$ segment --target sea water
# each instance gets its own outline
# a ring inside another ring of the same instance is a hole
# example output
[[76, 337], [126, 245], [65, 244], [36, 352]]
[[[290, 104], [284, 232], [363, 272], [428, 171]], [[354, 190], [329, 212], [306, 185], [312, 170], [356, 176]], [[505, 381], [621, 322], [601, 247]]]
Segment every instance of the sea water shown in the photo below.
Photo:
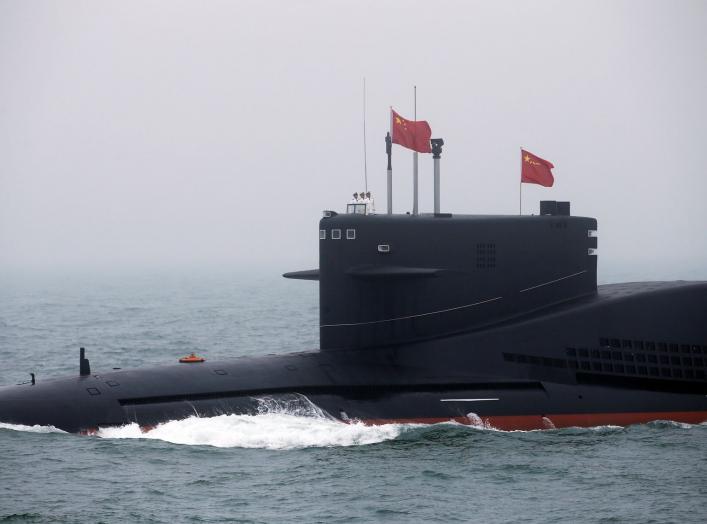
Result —
[[[263, 398], [258, 415], [226, 415], [170, 421], [144, 434], [135, 425], [103, 429], [93, 436], [77, 436], [49, 427], [30, 427], [0, 424], [0, 522], [112, 523], [255, 522], [703, 522], [707, 513], [707, 426], [660, 422], [634, 426], [513, 432], [457, 424], [369, 426], [339, 423], [303, 398], [289, 404]], [[24, 382], [33, 371], [39, 381], [48, 377], [78, 373], [78, 346], [85, 346], [94, 371], [169, 363], [192, 351], [212, 359], [313, 349], [318, 346], [317, 284], [244, 274], [170, 275], [141, 273], [134, 275], [13, 276], [0, 279], [0, 385]]]

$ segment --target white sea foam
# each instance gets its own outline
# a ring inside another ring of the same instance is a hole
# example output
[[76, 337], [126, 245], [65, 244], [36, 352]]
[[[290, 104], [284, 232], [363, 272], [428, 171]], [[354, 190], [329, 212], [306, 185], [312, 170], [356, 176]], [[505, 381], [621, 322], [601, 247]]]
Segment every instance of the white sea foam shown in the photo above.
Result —
[[114, 428], [102, 428], [97, 435], [103, 438], [131, 438], [154, 439], [178, 444], [203, 445], [226, 448], [232, 447], [274, 449], [292, 449], [310, 447], [352, 446], [372, 444], [394, 439], [404, 431], [404, 425], [367, 426], [361, 423], [344, 423], [327, 418], [302, 416], [283, 413], [265, 413], [254, 415], [224, 415], [206, 418], [192, 417], [186, 419], [166, 422], [145, 433], [135, 424]]
[[478, 414], [471, 412], [466, 414], [468, 421], [468, 425], [472, 428], [481, 430], [500, 431], [495, 428], [487, 421], [483, 420]]
[[205, 445], [227, 448], [231, 447], [277, 449], [292, 449], [310, 447], [352, 446], [372, 444], [394, 439], [404, 431], [405, 425], [367, 426], [358, 422], [344, 423], [334, 419], [302, 395], [291, 394], [278, 397], [264, 397], [255, 399], [257, 404], [257, 414], [247, 415], [224, 415], [209, 417], [193, 417], [163, 423], [144, 433], [136, 423], [120, 427], [100, 429], [97, 435], [103, 438], [136, 438], [160, 440], [172, 443], [191, 445]]
[[65, 432], [53, 426], [43, 426], [37, 425], [29, 426], [25, 425], [4, 423], [0, 422], [0, 429], [6, 429], [10, 430], [23, 432], [42, 433], [65, 433]]

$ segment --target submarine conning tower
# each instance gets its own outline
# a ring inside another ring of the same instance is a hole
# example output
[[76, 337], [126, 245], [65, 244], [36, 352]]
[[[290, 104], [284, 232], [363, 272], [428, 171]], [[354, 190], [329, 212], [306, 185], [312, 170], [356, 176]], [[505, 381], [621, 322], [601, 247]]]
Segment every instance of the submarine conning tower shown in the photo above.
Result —
[[541, 201], [541, 215], [528, 216], [428, 214], [410, 215], [325, 212], [319, 224], [320, 250], [319, 271], [292, 277], [318, 279], [320, 290], [320, 337], [322, 350], [371, 348], [414, 342], [483, 328], [557, 304], [596, 293], [596, 219], [569, 215], [569, 202]]

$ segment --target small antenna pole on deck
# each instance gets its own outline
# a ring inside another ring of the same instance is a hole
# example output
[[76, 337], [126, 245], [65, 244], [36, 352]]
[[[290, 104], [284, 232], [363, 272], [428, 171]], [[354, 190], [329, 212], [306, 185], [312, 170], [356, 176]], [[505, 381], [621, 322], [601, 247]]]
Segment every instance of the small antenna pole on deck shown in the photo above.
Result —
[[90, 365], [89, 360], [85, 356], [85, 348], [81, 346], [80, 351], [80, 376], [87, 376], [91, 374]]

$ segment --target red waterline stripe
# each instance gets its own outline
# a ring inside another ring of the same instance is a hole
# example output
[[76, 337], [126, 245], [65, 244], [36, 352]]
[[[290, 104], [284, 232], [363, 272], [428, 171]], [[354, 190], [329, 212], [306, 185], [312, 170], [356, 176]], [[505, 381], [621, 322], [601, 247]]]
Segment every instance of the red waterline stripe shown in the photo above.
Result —
[[[479, 417], [484, 426], [501, 430], [529, 430], [571, 427], [590, 427], [608, 425], [624, 426], [662, 420], [698, 424], [707, 421], [707, 411], [670, 411], [668, 412], [646, 412], [567, 414], [533, 415], [511, 415], [507, 416], [499, 415]], [[432, 424], [453, 421], [467, 425], [478, 425], [480, 420], [473, 420], [465, 416], [448, 418], [411, 418], [389, 419], [366, 419], [361, 422], [367, 425], [380, 425], [394, 423], [409, 423]]]

